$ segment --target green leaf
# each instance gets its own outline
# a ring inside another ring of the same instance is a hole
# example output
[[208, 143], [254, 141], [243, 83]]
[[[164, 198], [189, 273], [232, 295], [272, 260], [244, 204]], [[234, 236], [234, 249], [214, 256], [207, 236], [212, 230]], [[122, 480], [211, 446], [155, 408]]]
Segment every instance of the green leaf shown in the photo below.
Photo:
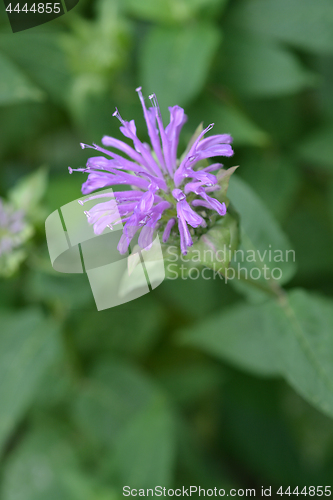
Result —
[[268, 144], [270, 139], [268, 134], [257, 126], [242, 110], [228, 102], [219, 102], [215, 99], [208, 98], [204, 98], [197, 101], [193, 107], [189, 109], [189, 122], [196, 122], [204, 120], [205, 124], [214, 123], [214, 129], [215, 133], [230, 133], [233, 137], [235, 146], [257, 146], [262, 147]]
[[[26, 250], [21, 249], [17, 250], [13, 249], [8, 253], [2, 253], [0, 256], [0, 277], [8, 278], [14, 275], [19, 268], [22, 262], [26, 259], [27, 255]], [[30, 236], [33, 233], [32, 228], [31, 229]]]
[[166, 271], [169, 276], [164, 282], [158, 290], [162, 300], [168, 307], [169, 318], [172, 320], [172, 326], [177, 327], [180, 317], [192, 322], [197, 322], [199, 318], [203, 318], [208, 316], [215, 310], [219, 309], [222, 303], [225, 304], [232, 302], [233, 298], [238, 298], [229, 287], [224, 286], [223, 277], [212, 270], [208, 269], [199, 269], [199, 277], [197, 272], [185, 273], [184, 256], [183, 257], [183, 274], [179, 263], [175, 262], [174, 257], [175, 253], [169, 254], [169, 261], [166, 260]]
[[233, 265], [237, 277], [250, 279], [253, 284], [257, 283], [264, 286], [271, 285], [275, 281], [281, 284], [288, 282], [294, 274], [296, 269], [295, 262], [295, 253], [291, 244], [268, 209], [250, 187], [238, 177], [232, 176], [230, 183], [228, 196], [232, 204], [240, 215], [240, 233], [241, 243], [234, 256]]
[[0, 318], [1, 329], [0, 340], [0, 446], [1, 449], [17, 424], [24, 414], [34, 397], [40, 382], [46, 370], [53, 362], [55, 358], [59, 355], [58, 330], [56, 323], [45, 319], [38, 310], [28, 309], [17, 313], [1, 313]]
[[[299, 107], [299, 98], [295, 98], [294, 94], [290, 94], [283, 96], [279, 96], [279, 98], [271, 98], [261, 99], [259, 95], [258, 98], [246, 100], [246, 109], [248, 114], [253, 117], [256, 121], [272, 139], [270, 144], [272, 147], [271, 152], [277, 143], [291, 146], [294, 148], [295, 143], [303, 132], [304, 128], [304, 118]], [[277, 152], [275, 148], [274, 154], [269, 155], [272, 160]], [[316, 88], [316, 92], [319, 92], [319, 88]], [[263, 154], [261, 158], [266, 158]]]
[[156, 93], [162, 112], [166, 112], [168, 106], [178, 105], [182, 106], [186, 104], [199, 94], [205, 84], [212, 60], [220, 41], [220, 33], [214, 25], [204, 24], [198, 24], [176, 29], [154, 27], [148, 34], [141, 49], [139, 62], [141, 78], [146, 93]]
[[198, 400], [204, 400], [208, 395], [214, 397], [225, 381], [225, 377], [222, 368], [213, 364], [207, 359], [187, 358], [183, 355], [181, 360], [173, 350], [163, 360], [157, 368], [157, 376], [160, 383], [164, 387], [172, 401], [183, 407], [187, 408], [197, 404]]
[[[197, 438], [197, 428], [191, 428], [185, 420], [179, 430], [180, 439], [179, 454], [180, 467], [185, 473], [187, 487], [194, 484], [198, 484], [203, 488], [210, 490], [212, 486], [216, 487], [218, 492], [221, 488], [228, 492], [232, 488], [238, 489], [239, 484], [223, 466], [213, 461], [211, 456], [208, 450], [203, 450], [201, 443]], [[206, 429], [212, 429], [209, 419], [206, 423]], [[241, 498], [239, 496], [235, 498]]]
[[69, 70], [67, 66], [66, 57], [60, 46], [59, 39], [59, 35], [54, 33], [23, 32], [12, 34], [0, 34], [0, 48], [2, 52], [14, 62], [27, 76], [30, 80], [38, 85], [41, 89], [47, 93], [50, 98], [58, 102], [64, 102], [67, 97], [70, 74]]
[[183, 342], [197, 346], [214, 355], [223, 358], [237, 366], [258, 374], [274, 376], [281, 375], [309, 402], [327, 414], [333, 417], [333, 336], [333, 302], [315, 295], [311, 295], [302, 290], [295, 290], [287, 294], [281, 294], [278, 301], [273, 300], [258, 306], [241, 304], [228, 311], [211, 318], [189, 331], [185, 331], [181, 337]]
[[323, 129], [315, 131], [306, 137], [297, 148], [298, 155], [302, 160], [314, 165], [325, 169], [333, 173], [333, 143], [332, 139], [333, 135], [333, 130], [331, 126], [329, 126]]
[[239, 166], [233, 166], [235, 167], [231, 167], [227, 170], [223, 169], [220, 170], [217, 176], [218, 183], [221, 189], [216, 194], [217, 199], [225, 198], [227, 193], [231, 176], [236, 170]]
[[[263, 306], [245, 305], [239, 305], [216, 315], [196, 326], [190, 331], [184, 331], [181, 340], [188, 344], [196, 346], [218, 357], [225, 359], [235, 366], [260, 375], [269, 376], [276, 376], [280, 374], [279, 369], [280, 365], [273, 345], [271, 341], [271, 333], [274, 328], [275, 318], [273, 314], [268, 314], [271, 308], [275, 311], [275, 304], [267, 304]], [[263, 309], [267, 314], [263, 314]]]
[[134, 487], [150, 487], [159, 484], [169, 484], [173, 468], [174, 454], [173, 417], [163, 395], [147, 376], [129, 364], [119, 361], [114, 358], [107, 358], [97, 365], [79, 393], [77, 399], [74, 403], [72, 414], [79, 427], [98, 449], [106, 452], [106, 458], [103, 465], [107, 470], [116, 471], [121, 477], [124, 484], [130, 484]]
[[242, 177], [253, 188], [273, 214], [279, 221], [283, 220], [289, 217], [289, 211], [292, 209], [295, 197], [300, 186], [301, 178], [301, 174], [294, 161], [288, 156], [275, 154], [267, 156], [258, 151], [253, 151], [253, 154], [247, 154], [247, 159], [246, 164], [242, 164]]
[[214, 110], [214, 117], [215, 128], [221, 130], [230, 130], [233, 137], [235, 145], [265, 146], [269, 143], [269, 138], [268, 134], [259, 128], [249, 117], [236, 107], [227, 104], [217, 105], [215, 103]]
[[214, 13], [217, 7], [221, 8], [221, 4], [226, 4], [227, 0], [160, 0], [158, 3], [153, 0], [145, 0], [138, 2], [134, 0], [126, 0], [125, 2], [126, 10], [131, 14], [143, 20], [148, 20], [165, 24], [181, 22], [185, 22], [197, 15], [202, 11], [205, 13], [210, 10]]
[[329, 195], [330, 214], [330, 217], [332, 223], [333, 221], [333, 183], [331, 180]]
[[27, 76], [8, 58], [0, 52], [0, 72], [1, 76], [0, 85], [0, 105], [8, 105], [28, 101], [41, 101], [44, 96], [43, 92], [31, 82]]
[[[99, 76], [106, 75], [121, 64], [125, 55], [126, 40], [128, 35], [128, 31], [126, 23], [120, 15], [118, 2], [110, 2], [106, 0], [98, 0], [95, 5], [97, 13], [95, 20], [89, 20], [79, 16], [71, 18], [71, 31], [61, 35], [61, 43], [67, 54], [70, 60], [72, 69], [75, 74], [83, 77], [82, 84], [89, 85], [89, 80], [102, 83], [103, 79], [99, 80]], [[75, 86], [80, 87], [76, 83]]]
[[[225, 390], [225, 398], [228, 402], [225, 408], [224, 425], [229, 431], [223, 435], [221, 447], [231, 447], [237, 461], [253, 474], [260, 478], [264, 484], [305, 484], [310, 481], [308, 475], [300, 464], [304, 456], [297, 448], [298, 443], [290, 429], [290, 421], [282, 417], [280, 408], [281, 404], [280, 394], [288, 391], [288, 395], [299, 402], [302, 407], [309, 407], [304, 403], [300, 402], [298, 397], [285, 387], [262, 379], [250, 379], [242, 374], [237, 373], [232, 382]], [[290, 406], [295, 402], [288, 401]], [[317, 413], [324, 420], [323, 416]], [[271, 457], [268, 461], [267, 456]]]
[[[88, 19], [82, 16], [73, 16], [69, 21], [71, 29], [60, 35], [61, 44], [66, 54], [74, 77], [71, 81], [70, 88], [67, 98], [67, 105], [72, 113], [75, 121], [81, 124], [85, 122], [88, 116], [91, 122], [91, 114], [90, 107], [94, 108], [94, 112], [100, 121], [100, 111], [95, 107], [100, 103], [106, 114], [105, 103], [110, 100], [110, 104], [113, 108], [114, 104], [110, 99], [109, 86], [115, 75], [128, 59], [127, 53], [129, 38], [129, 26], [122, 14], [120, 1], [98, 0], [93, 5], [96, 14], [93, 19]], [[96, 134], [96, 129], [90, 124]]]
[[55, 421], [48, 422], [42, 420], [24, 439], [14, 451], [4, 467], [4, 477], [2, 489], [2, 496], [3, 500], [58, 500], [95, 500], [99, 499], [112, 500], [119, 498], [114, 491], [110, 489], [106, 490], [96, 485], [94, 480], [84, 471], [80, 468], [76, 451], [70, 441], [70, 433], [64, 429]]
[[134, 417], [122, 432], [117, 442], [116, 461], [119, 467], [122, 484], [128, 484], [135, 488], [153, 488], [157, 485], [162, 485], [167, 487], [172, 485], [174, 467], [175, 463], [175, 424], [174, 417], [164, 399], [160, 398], [156, 398], [150, 406], [144, 409], [141, 413]]
[[235, 31], [231, 33], [226, 38], [225, 57], [226, 57], [223, 74], [224, 82], [233, 89], [246, 96], [263, 98], [264, 97], [280, 96], [295, 93], [316, 83], [316, 77], [303, 67], [293, 54], [284, 48], [274, 43], [260, 38]]
[[20, 181], [9, 191], [8, 196], [9, 200], [18, 208], [22, 209], [29, 214], [33, 214], [43, 197], [47, 187], [47, 170], [43, 167], [18, 180]]
[[98, 446], [104, 448], [114, 446], [121, 430], [126, 424], [151, 403], [155, 395], [155, 388], [148, 378], [138, 370], [126, 363], [117, 361], [113, 358], [109, 358], [96, 366], [86, 384], [78, 393], [73, 405], [73, 416], [78, 425], [91, 440]]
[[27, 283], [24, 289], [25, 297], [28, 302], [34, 303], [38, 302], [53, 307], [56, 305], [61, 308], [63, 312], [74, 309], [83, 307], [95, 311], [95, 305], [88, 279], [86, 274], [81, 274], [69, 275], [55, 272], [50, 264], [49, 255], [45, 259], [39, 259], [39, 256], [31, 256], [31, 262], [35, 267], [35, 271], [29, 275]]
[[236, 3], [230, 22], [243, 30], [248, 30], [255, 34], [261, 34], [267, 37], [292, 44], [297, 47], [303, 48], [313, 52], [321, 53], [323, 52], [333, 54], [333, 3], [329, 0], [318, 0], [314, 2], [311, 0], [280, 0], [277, 2], [274, 0], [247, 0]]
[[295, 250], [297, 258], [297, 265], [298, 275], [302, 279], [308, 279], [311, 283], [315, 280], [320, 279], [319, 276], [327, 276], [333, 268], [333, 252], [332, 254], [333, 236], [330, 227], [329, 207], [324, 197], [322, 192], [319, 191], [313, 197], [311, 193], [299, 203], [289, 215], [287, 221], [287, 226], [288, 234], [292, 235], [293, 240], [295, 243]]
[[[108, 351], [132, 357], [139, 358], [148, 354], [160, 340], [166, 319], [166, 313], [159, 302], [153, 298], [153, 294], [146, 294], [130, 304], [124, 304], [115, 308], [102, 311], [80, 313], [77, 324], [73, 329], [73, 333], [77, 347], [86, 356], [98, 356]], [[110, 335], [110, 324], [113, 325], [112, 335]], [[94, 336], [91, 335], [91, 331], [94, 331]]]

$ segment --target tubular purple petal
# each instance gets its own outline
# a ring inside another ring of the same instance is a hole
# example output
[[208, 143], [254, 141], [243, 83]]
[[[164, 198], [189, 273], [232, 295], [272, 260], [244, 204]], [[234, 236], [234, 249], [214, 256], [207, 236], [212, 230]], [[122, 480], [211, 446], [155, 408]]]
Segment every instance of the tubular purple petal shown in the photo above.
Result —
[[176, 221], [173, 217], [171, 220], [170, 218], [166, 225], [164, 230], [162, 239], [165, 244], [168, 240], [169, 239], [172, 227], [175, 225]]
[[142, 248], [149, 250], [151, 247], [153, 240], [154, 230], [156, 226], [158, 221], [161, 217], [161, 213], [158, 211], [154, 213], [153, 212], [150, 218], [142, 229], [139, 236], [138, 241], [139, 246]]
[[207, 195], [205, 191], [201, 188], [198, 194], [210, 205], [211, 209], [216, 211], [219, 215], [224, 216], [226, 213], [226, 207], [225, 203], [220, 203], [218, 200]]
[[231, 144], [233, 141], [232, 137], [228, 134], [223, 134], [219, 135], [214, 135], [204, 139], [198, 143], [196, 150], [199, 150], [206, 149], [217, 144]]
[[153, 94], [148, 97], [152, 102], [155, 109], [156, 114], [156, 118], [158, 125], [162, 142], [165, 165], [168, 172], [171, 178], [173, 174], [173, 168], [171, 154], [171, 145], [170, 141], [167, 136], [164, 129], [161, 115], [160, 110], [157, 99], [155, 94]]
[[[127, 144], [117, 139], [105, 135], [102, 139], [102, 144], [109, 147], [113, 147], [123, 152], [133, 160], [133, 161], [146, 168], [146, 163], [140, 154]], [[124, 159], [122, 157], [112, 152], [108, 153], [116, 158]]]
[[177, 153], [180, 132], [183, 126], [187, 122], [187, 117], [184, 112], [184, 111], [180, 106], [168, 107], [170, 114], [170, 122], [167, 126], [165, 130], [166, 135], [170, 142], [170, 155], [171, 163], [173, 171], [176, 169]]
[[179, 217], [178, 220], [178, 225], [180, 236], [180, 245], [182, 254], [185, 255], [187, 254], [187, 247], [192, 246], [193, 242], [189, 231], [186, 223], [183, 219]]
[[182, 218], [190, 225], [195, 228], [199, 226], [204, 226], [205, 228], [206, 224], [203, 218], [193, 210], [185, 199], [182, 200], [177, 202], [177, 215]]
[[138, 87], [136, 90], [138, 93], [147, 126], [148, 133], [151, 141], [151, 143], [161, 167], [165, 172], [165, 164], [161, 146], [160, 140], [156, 126], [156, 116], [153, 110], [148, 111], [145, 104], [143, 95], [142, 94], [141, 87]]
[[201, 186], [202, 188], [203, 183], [200, 181], [196, 181], [198, 182], [190, 182], [186, 184], [184, 189], [185, 193], [185, 194], [189, 194], [191, 192], [197, 193], [196, 192]]
[[144, 193], [138, 205], [138, 210], [141, 212], [145, 212], [143, 213], [149, 212], [153, 205], [154, 201], [154, 193], [150, 191], [146, 191], [148, 192]]

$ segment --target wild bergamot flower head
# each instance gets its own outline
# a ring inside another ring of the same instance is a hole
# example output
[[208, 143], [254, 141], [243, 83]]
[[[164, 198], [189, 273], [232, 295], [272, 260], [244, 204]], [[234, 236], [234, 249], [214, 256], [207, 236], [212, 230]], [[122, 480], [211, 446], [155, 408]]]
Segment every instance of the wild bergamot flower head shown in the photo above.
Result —
[[[221, 216], [226, 215], [226, 206], [214, 197], [214, 193], [220, 189], [217, 178], [218, 172], [223, 166], [218, 162], [203, 168], [199, 162], [208, 158], [220, 156], [233, 156], [233, 151], [231, 145], [232, 137], [226, 133], [203, 138], [213, 127], [213, 123], [203, 130], [188, 147], [181, 160], [176, 159], [180, 132], [187, 119], [183, 109], [178, 106], [169, 107], [170, 123], [164, 128], [158, 103], [155, 93], [148, 97], [153, 105], [147, 108], [140, 87], [137, 90], [141, 102], [151, 144], [142, 143], [137, 136], [134, 120], [124, 121], [116, 108], [115, 115], [121, 123], [120, 132], [133, 142], [133, 147], [124, 142], [109, 136], [103, 136], [102, 145], [118, 150], [122, 154], [94, 145], [81, 144], [82, 148], [92, 148], [104, 155], [88, 158], [86, 168], [76, 170], [89, 173], [87, 181], [82, 184], [82, 193], [86, 195], [98, 189], [121, 184], [129, 185], [131, 189], [127, 191], [117, 191], [112, 194], [95, 194], [84, 201], [112, 196], [109, 201], [98, 203], [86, 214], [89, 223], [94, 225], [94, 234], [101, 234], [107, 226], [112, 229], [115, 224], [124, 223], [123, 232], [117, 248], [121, 254], [125, 253], [136, 232], [140, 230], [138, 241], [139, 247], [146, 248], [151, 245], [155, 228], [162, 232], [163, 242], [167, 242], [171, 234], [179, 234], [181, 253], [186, 254], [195, 237], [196, 228], [206, 228], [212, 210]], [[74, 169], [68, 168], [71, 174]]]

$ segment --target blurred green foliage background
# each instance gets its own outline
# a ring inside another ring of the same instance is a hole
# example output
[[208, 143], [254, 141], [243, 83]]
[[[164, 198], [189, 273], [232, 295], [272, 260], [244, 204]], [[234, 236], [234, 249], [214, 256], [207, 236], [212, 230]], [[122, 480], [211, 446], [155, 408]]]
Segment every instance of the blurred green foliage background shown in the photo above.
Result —
[[[329, 485], [333, 483], [333, 5], [332, 0], [80, 0], [79, 5], [65, 16], [37, 28], [12, 34], [3, 5], [0, 9], [0, 196], [17, 208], [24, 208], [31, 233], [22, 243], [22, 253], [6, 272], [3, 261], [0, 282], [0, 500], [117, 500], [124, 484], [134, 487], [197, 485], [207, 488], [251, 488], [288, 486]], [[135, 119], [139, 137], [147, 137], [140, 104], [134, 89], [141, 84], [145, 95], [156, 92], [165, 120], [168, 105], [183, 105], [189, 118], [181, 138], [183, 149], [199, 123], [215, 123], [214, 133], [232, 133], [236, 155], [225, 166], [240, 165], [236, 175], [246, 182], [229, 190], [247, 233], [261, 249], [282, 242], [296, 251], [297, 271], [288, 270], [287, 294], [268, 299], [239, 286], [218, 280], [168, 280], [152, 293], [118, 307], [97, 313], [86, 276], [60, 275], [52, 270], [46, 247], [44, 221], [50, 212], [79, 197], [84, 175], [68, 175], [67, 167], [83, 166], [89, 154], [79, 148], [79, 142], [98, 143], [104, 134], [122, 138], [112, 114], [116, 105], [125, 119]]]

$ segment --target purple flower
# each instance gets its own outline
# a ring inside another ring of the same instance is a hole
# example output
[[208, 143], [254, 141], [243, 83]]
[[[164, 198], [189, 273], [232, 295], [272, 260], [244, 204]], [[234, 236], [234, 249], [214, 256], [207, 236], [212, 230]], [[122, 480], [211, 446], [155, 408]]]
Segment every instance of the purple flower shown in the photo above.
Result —
[[[86, 195], [104, 187], [122, 184], [128, 185], [131, 190], [104, 194], [97, 194], [85, 200], [107, 197], [112, 199], [97, 204], [87, 214], [89, 223], [94, 225], [94, 234], [101, 234], [107, 226], [112, 229], [115, 224], [124, 223], [123, 233], [118, 245], [120, 253], [125, 253], [135, 234], [140, 230], [138, 242], [142, 248], [148, 248], [152, 243], [154, 230], [158, 229], [163, 232], [163, 242], [167, 242], [171, 235], [180, 236], [180, 246], [183, 254], [187, 254], [187, 248], [192, 245], [196, 227], [206, 227], [212, 210], [222, 216], [226, 214], [226, 205], [208, 194], [220, 189], [216, 175], [210, 173], [219, 170], [222, 166], [219, 162], [204, 168], [198, 166], [201, 160], [218, 156], [233, 156], [231, 136], [226, 134], [203, 137], [214, 125], [212, 124], [205, 128], [195, 140], [181, 161], [177, 160], [177, 151], [180, 132], [187, 119], [183, 109], [178, 106], [169, 107], [170, 123], [164, 128], [159, 107], [155, 94], [149, 96], [153, 106], [147, 108], [140, 87], [137, 90], [141, 102], [151, 145], [141, 142], [137, 136], [134, 120], [128, 122], [122, 119], [117, 109], [114, 114], [121, 123], [120, 130], [125, 137], [131, 139], [134, 147], [112, 137], [104, 136], [102, 140], [103, 145], [113, 149], [109, 150], [93, 144], [92, 146], [81, 144], [82, 148], [91, 148], [105, 155], [89, 158], [86, 167], [76, 170], [90, 174], [82, 186], [82, 193]], [[69, 168], [70, 174], [74, 170]], [[176, 223], [178, 219], [178, 232]]]
[[0, 197], [0, 257], [4, 254], [9, 253], [15, 248], [19, 246], [22, 242], [22, 236], [24, 229], [25, 231], [26, 224], [24, 220], [24, 212], [21, 210], [16, 210], [11, 206], [9, 204], [5, 204]]

